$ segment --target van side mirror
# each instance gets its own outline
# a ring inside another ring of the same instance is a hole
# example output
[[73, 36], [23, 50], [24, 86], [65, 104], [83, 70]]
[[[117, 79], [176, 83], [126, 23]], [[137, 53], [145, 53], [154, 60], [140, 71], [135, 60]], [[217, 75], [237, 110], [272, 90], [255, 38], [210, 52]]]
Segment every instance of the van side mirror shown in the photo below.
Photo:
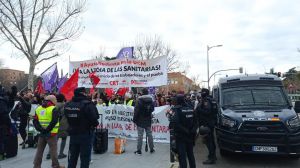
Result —
[[300, 101], [295, 101], [294, 109], [296, 113], [300, 113]]

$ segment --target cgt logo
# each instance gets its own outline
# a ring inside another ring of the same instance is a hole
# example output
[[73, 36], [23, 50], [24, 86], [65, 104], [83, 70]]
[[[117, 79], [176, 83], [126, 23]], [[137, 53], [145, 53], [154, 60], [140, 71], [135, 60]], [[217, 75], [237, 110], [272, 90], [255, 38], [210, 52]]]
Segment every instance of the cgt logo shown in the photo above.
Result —
[[117, 86], [119, 82], [120, 81], [111, 81], [108, 83], [112, 86]]

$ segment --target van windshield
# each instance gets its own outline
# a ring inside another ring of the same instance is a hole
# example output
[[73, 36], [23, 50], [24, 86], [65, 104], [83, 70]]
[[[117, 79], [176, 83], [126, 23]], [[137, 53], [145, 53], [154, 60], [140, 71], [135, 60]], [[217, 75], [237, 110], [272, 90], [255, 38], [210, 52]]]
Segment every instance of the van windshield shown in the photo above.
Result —
[[284, 92], [283, 94], [281, 87], [261, 87], [257, 86], [259, 87], [245, 87], [231, 88], [223, 90], [222, 94], [222, 98], [223, 102], [222, 103], [224, 107], [235, 106], [246, 106], [252, 105], [273, 106], [288, 106], [288, 102], [284, 96]]

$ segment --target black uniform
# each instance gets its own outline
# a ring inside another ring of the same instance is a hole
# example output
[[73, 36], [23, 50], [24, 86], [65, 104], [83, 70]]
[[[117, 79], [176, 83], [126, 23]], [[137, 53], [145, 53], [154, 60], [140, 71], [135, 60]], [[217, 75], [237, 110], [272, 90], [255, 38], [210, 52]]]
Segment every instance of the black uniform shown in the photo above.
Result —
[[4, 159], [5, 155], [4, 157], [5, 151], [4, 146], [5, 136], [6, 138], [9, 131], [11, 124], [11, 122], [9, 116], [9, 109], [8, 100], [6, 96], [5, 98], [4, 91], [1, 85], [0, 86], [0, 160]]
[[176, 146], [179, 157], [179, 160], [180, 168], [186, 168], [187, 166], [186, 157], [188, 157], [189, 164], [190, 168], [196, 168], [195, 160], [194, 156], [193, 149], [195, 143], [195, 139], [197, 126], [197, 120], [192, 106], [188, 105], [184, 100], [183, 96], [179, 95], [178, 97], [177, 95], [177, 105], [176, 105], [171, 109], [174, 113], [174, 119], [173, 117], [174, 123], [173, 122], [174, 129], [176, 142]]
[[85, 88], [78, 88], [74, 91], [74, 95], [73, 100], [65, 104], [64, 112], [69, 124], [68, 132], [70, 136], [69, 154], [68, 161], [68, 168], [72, 168], [76, 167], [79, 154], [81, 161], [81, 167], [89, 167], [92, 145], [92, 140], [94, 132], [94, 128], [99, 124], [98, 119], [99, 119], [99, 115], [95, 105], [84, 95]]
[[205, 92], [202, 91], [202, 95], [201, 93], [202, 98], [195, 111], [196, 111], [198, 117], [199, 127], [203, 126], [209, 128], [208, 134], [204, 135], [204, 142], [207, 147], [209, 152], [208, 159], [209, 160], [204, 161], [203, 164], [214, 164], [216, 160], [216, 147], [214, 135], [214, 129], [216, 121], [216, 115], [215, 108], [212, 102], [212, 100], [209, 96], [207, 92], [203, 91]]

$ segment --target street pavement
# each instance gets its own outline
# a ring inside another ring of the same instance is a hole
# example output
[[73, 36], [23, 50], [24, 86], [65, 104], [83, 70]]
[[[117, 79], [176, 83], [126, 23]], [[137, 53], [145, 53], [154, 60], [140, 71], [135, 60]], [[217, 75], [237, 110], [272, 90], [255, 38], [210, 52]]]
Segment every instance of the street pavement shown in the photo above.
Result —
[[[93, 162], [90, 166], [90, 168], [168, 168], [172, 167], [169, 158], [169, 144], [155, 143], [155, 147], [156, 151], [154, 154], [147, 153], [143, 151], [142, 156], [138, 156], [133, 153], [136, 149], [136, 141], [129, 140], [127, 141], [126, 152], [120, 155], [113, 154], [114, 148], [113, 139], [109, 139], [109, 147], [108, 151], [104, 154], [92, 154], [92, 160]], [[217, 151], [217, 155], [218, 159], [216, 165], [203, 165], [202, 162], [206, 159], [207, 151], [204, 145], [203, 145], [200, 140], [196, 142], [195, 151], [195, 155], [197, 168], [242, 168], [254, 168], [276, 168], [283, 167], [288, 168], [299, 167], [300, 163], [300, 160], [296, 159], [292, 159], [287, 157], [281, 156], [251, 155], [245, 155], [237, 154], [224, 157], [221, 157]], [[36, 149], [32, 148], [28, 148], [24, 149], [19, 148], [18, 154], [16, 157], [5, 160], [0, 162], [0, 168], [29, 168], [33, 167], [33, 161]], [[51, 168], [51, 160], [45, 160], [46, 153], [43, 158], [42, 168]], [[67, 158], [59, 160], [61, 164], [67, 166]], [[67, 153], [67, 146], [64, 152]], [[48, 151], [47, 147], [44, 153]], [[79, 162], [77, 167], [80, 167]], [[173, 168], [177, 167], [179, 166], [173, 166]]]

